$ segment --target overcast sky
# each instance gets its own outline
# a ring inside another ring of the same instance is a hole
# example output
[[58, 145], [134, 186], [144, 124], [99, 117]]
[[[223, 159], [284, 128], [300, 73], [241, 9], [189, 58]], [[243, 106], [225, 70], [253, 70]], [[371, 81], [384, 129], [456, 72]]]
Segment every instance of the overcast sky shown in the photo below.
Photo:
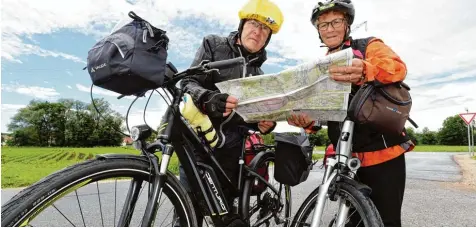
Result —
[[[98, 40], [106, 35], [116, 26], [128, 21], [127, 13], [132, 10], [166, 31], [170, 39], [169, 58], [180, 70], [188, 67], [203, 36], [212, 33], [225, 36], [238, 27], [238, 10], [247, 1], [239, 0], [232, 1], [212, 0], [143, 1], [103, 0], [98, 1], [80, 0], [75, 1], [63, 0], [3, 0], [1, 14], [2, 43], [1, 48], [2, 132], [7, 131], [6, 126], [18, 108], [26, 106], [32, 98], [54, 101], [60, 98], [73, 98], [90, 103], [89, 90], [91, 83], [88, 73], [82, 70], [86, 63], [87, 52]], [[473, 11], [476, 7], [476, 1], [466, 0], [443, 1], [439, 0], [354, 0], [356, 9], [355, 25], [367, 21], [367, 31], [364, 25], [352, 34], [354, 38], [373, 36], [379, 37], [395, 51], [408, 66], [407, 82], [412, 88], [411, 93], [414, 100], [411, 116], [421, 127], [429, 127], [432, 131], [440, 128], [444, 119], [449, 116], [464, 112], [467, 106], [471, 112], [476, 112], [476, 45], [476, 15]], [[311, 10], [318, 1], [302, 0], [275, 0], [284, 13], [285, 20], [281, 31], [273, 37], [268, 47], [269, 58], [263, 67], [265, 73], [277, 72], [291, 66], [320, 57], [325, 53], [318, 38], [318, 34], [309, 21]], [[147, 122], [155, 128], [158, 124], [165, 107], [160, 96], [154, 95], [146, 113]], [[114, 93], [94, 88], [94, 96], [106, 98], [115, 110], [125, 115], [131, 99], [116, 100]], [[142, 113], [146, 98], [142, 98], [131, 110], [130, 125], [142, 124]], [[276, 131], [296, 131], [285, 123], [280, 123]]]

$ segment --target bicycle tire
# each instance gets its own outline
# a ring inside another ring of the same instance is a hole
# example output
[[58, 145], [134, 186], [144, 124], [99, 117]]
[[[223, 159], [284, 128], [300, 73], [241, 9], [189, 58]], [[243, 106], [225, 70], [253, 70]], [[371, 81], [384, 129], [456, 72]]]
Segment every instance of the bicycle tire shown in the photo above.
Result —
[[[97, 181], [113, 177], [124, 177], [125, 174], [131, 174], [131, 176], [143, 178], [148, 182], [150, 175], [149, 170], [150, 166], [148, 161], [143, 159], [119, 158], [115, 158], [95, 159], [76, 164], [53, 173], [21, 191], [2, 206], [2, 226], [19, 226], [33, 218], [40, 212], [63, 196], [62, 194], [68, 193], [89, 180]], [[190, 198], [175, 176], [171, 173], [167, 171], [167, 178], [163, 188], [163, 194], [167, 195], [174, 206], [181, 208], [180, 213], [184, 219], [180, 221], [183, 225], [197, 226], [197, 221], [195, 213], [191, 207], [192, 203]]]
[[[364, 215], [363, 221], [365, 227], [382, 227], [383, 223], [377, 209], [369, 197], [360, 191], [355, 187], [349, 183], [341, 182], [337, 182], [336, 185], [337, 189], [339, 189], [340, 193], [343, 193], [350, 197], [349, 200], [357, 210], [361, 216]], [[295, 215], [290, 227], [304, 226], [303, 225], [309, 216], [313, 216], [311, 213], [315, 207], [318, 198], [319, 186], [306, 198]], [[326, 226], [330, 226], [327, 223]]]
[[[287, 185], [283, 185], [283, 189], [285, 192], [284, 207], [284, 211], [285, 221], [283, 226], [286, 227], [288, 226], [289, 222], [288, 218], [292, 217], [291, 216], [291, 187]], [[245, 206], [245, 210], [250, 211], [249, 207], [250, 203], [251, 196], [254, 195], [252, 191], [252, 186], [254, 182], [254, 178], [247, 178], [244, 183], [243, 195], [245, 198], [244, 200], [248, 202], [243, 205]], [[274, 163], [274, 156], [268, 156], [258, 161], [258, 165], [255, 167], [261, 167], [261, 164], [267, 161], [273, 161]]]

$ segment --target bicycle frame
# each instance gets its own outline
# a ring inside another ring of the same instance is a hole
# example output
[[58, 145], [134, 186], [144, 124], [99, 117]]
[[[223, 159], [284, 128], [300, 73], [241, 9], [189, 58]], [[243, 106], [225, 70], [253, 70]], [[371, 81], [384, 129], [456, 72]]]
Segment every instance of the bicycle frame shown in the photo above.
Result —
[[[327, 158], [326, 160], [324, 176], [322, 182], [319, 188], [318, 198], [316, 204], [316, 209], [314, 212], [311, 227], [318, 227], [321, 219], [325, 204], [328, 199], [328, 192], [330, 185], [336, 181], [341, 176], [340, 172], [351, 166], [351, 171], [356, 171], [360, 167], [360, 163], [348, 165], [349, 161], [357, 161], [355, 160], [351, 160], [352, 154], [351, 150], [352, 148], [352, 143], [354, 126], [354, 122], [348, 119], [346, 119], [343, 124], [340, 137], [337, 145], [335, 158]], [[344, 226], [347, 215], [350, 208], [343, 202], [339, 202], [339, 210], [338, 215], [335, 221], [337, 226]]]
[[[152, 193], [149, 197], [145, 213], [143, 217], [141, 226], [152, 226], [156, 216], [157, 210], [157, 202], [160, 202], [161, 195], [170, 159], [175, 151], [188, 179], [189, 186], [193, 193], [200, 209], [210, 215], [225, 215], [230, 213], [230, 207], [221, 190], [221, 184], [218, 180], [220, 177], [224, 182], [224, 186], [231, 190], [231, 194], [236, 195], [240, 194], [243, 188], [244, 176], [251, 177], [256, 177], [266, 184], [272, 191], [279, 195], [278, 190], [272, 186], [262, 177], [254, 171], [252, 166], [248, 167], [244, 165], [244, 141], [242, 153], [240, 160], [240, 168], [238, 186], [234, 185], [214, 156], [211, 148], [201, 140], [184, 118], [180, 115], [179, 105], [183, 95], [183, 91], [175, 86], [175, 80], [166, 87], [168, 91], [173, 97], [173, 101], [167, 109], [162, 119], [156, 141], [148, 145], [143, 141], [137, 142], [141, 148], [141, 155], [149, 157], [155, 173], [155, 177], [151, 184], [152, 186]], [[137, 199], [141, 183], [134, 180], [131, 185], [125, 202], [126, 206], [120, 216], [119, 225], [124, 225], [130, 223], [131, 211]], [[245, 196], [241, 195], [238, 206], [243, 210], [238, 210], [240, 217], [244, 219], [248, 219], [249, 211], [244, 209], [244, 205], [248, 203]], [[196, 160], [195, 154], [205, 154], [212, 162], [211, 170], [203, 171], [208, 166]], [[254, 160], [258, 160], [263, 157], [268, 156], [272, 151], [267, 150], [257, 154]], [[154, 154], [157, 148], [162, 151], [162, 160], [160, 163], [158, 157]], [[176, 75], [184, 74], [187, 72], [183, 72]], [[201, 178], [206, 175], [206, 180]], [[205, 216], [205, 220], [210, 218]], [[214, 194], [206, 194], [211, 192]]]

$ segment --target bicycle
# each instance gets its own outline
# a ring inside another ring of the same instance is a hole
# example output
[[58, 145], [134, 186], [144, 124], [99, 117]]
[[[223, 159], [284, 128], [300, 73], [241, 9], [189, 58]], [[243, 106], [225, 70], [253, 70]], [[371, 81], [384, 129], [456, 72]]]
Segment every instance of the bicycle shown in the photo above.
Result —
[[[347, 117], [343, 123], [341, 133], [338, 141], [335, 155], [324, 158], [324, 173], [322, 183], [314, 190], [308, 196], [298, 210], [293, 219], [291, 226], [308, 226], [312, 227], [325, 226], [359, 226], [363, 222], [363, 226], [384, 226], [379, 213], [374, 204], [369, 197], [372, 189], [354, 179], [357, 171], [360, 167], [360, 159], [353, 157], [351, 152], [354, 124], [354, 122]], [[330, 215], [324, 215], [324, 207], [329, 201], [337, 202], [337, 212]], [[329, 219], [327, 223], [322, 220]]]
[[[146, 125], [135, 126], [130, 131], [136, 149], [140, 150], [140, 155], [124, 154], [107, 154], [99, 155], [95, 158], [66, 168], [49, 175], [31, 186], [23, 190], [2, 206], [2, 226], [26, 226], [42, 212], [49, 210], [53, 211], [57, 210], [63, 217], [52, 213], [46, 218], [38, 219], [40, 224], [54, 220], [67, 220], [72, 225], [79, 221], [70, 218], [58, 208], [63, 207], [71, 207], [70, 201], [77, 200], [82, 220], [82, 225], [86, 226], [84, 215], [93, 213], [82, 208], [79, 197], [89, 197], [94, 189], [89, 184], [96, 182], [97, 193], [101, 220], [90, 220], [86, 222], [104, 225], [112, 224], [104, 218], [112, 217], [112, 214], [103, 214], [103, 209], [113, 205], [102, 206], [101, 196], [107, 196], [106, 201], [112, 196], [112, 191], [100, 192], [99, 181], [117, 177], [130, 182], [119, 218], [116, 224], [117, 186], [126, 186], [116, 179], [114, 183], [114, 217], [112, 225], [127, 226], [136, 221], [132, 218], [135, 207], [139, 208], [145, 204], [145, 210], [139, 226], [153, 226], [164, 213], [158, 215], [158, 207], [164, 204], [166, 196], [174, 208], [167, 214], [166, 218], [174, 211], [177, 216], [164, 226], [199, 226], [194, 208], [198, 207], [209, 225], [224, 225], [243, 224], [256, 226], [269, 225], [272, 217], [276, 223], [287, 226], [290, 215], [290, 187], [280, 184], [278, 188], [273, 186], [256, 172], [257, 168], [265, 166], [274, 161], [274, 146], [263, 146], [261, 151], [256, 155], [248, 166], [243, 164], [244, 149], [241, 156], [238, 186], [233, 184], [213, 155], [212, 149], [192, 128], [180, 114], [179, 105], [184, 94], [176, 85], [180, 80], [192, 75], [201, 74], [228, 68], [240, 64], [246, 67], [244, 57], [239, 57], [234, 59], [212, 62], [204, 62], [179, 73], [172, 63], [167, 63], [166, 81], [161, 88], [168, 91], [173, 97], [161, 121], [156, 141], [150, 144], [145, 141], [151, 134], [151, 129]], [[168, 169], [174, 152], [183, 167], [193, 194], [189, 195], [176, 177]], [[274, 197], [269, 193], [260, 198], [260, 194], [253, 193], [252, 188], [256, 181], [263, 184], [274, 193]], [[225, 180], [224, 185], [235, 197], [231, 206], [225, 199], [219, 179]], [[212, 167], [196, 160], [195, 154], [205, 155], [212, 163]], [[140, 203], [142, 190], [146, 188], [143, 184], [149, 183], [147, 201]], [[250, 208], [250, 199], [251, 195], [257, 195], [258, 203]], [[256, 212], [258, 221], [251, 224], [250, 219]], [[83, 187], [87, 193], [79, 193], [78, 189]], [[65, 199], [66, 204], [59, 204], [58, 199]], [[155, 153], [161, 151], [160, 159]], [[104, 185], [112, 185], [112, 182], [105, 182]], [[68, 193], [74, 194], [69, 198]]]

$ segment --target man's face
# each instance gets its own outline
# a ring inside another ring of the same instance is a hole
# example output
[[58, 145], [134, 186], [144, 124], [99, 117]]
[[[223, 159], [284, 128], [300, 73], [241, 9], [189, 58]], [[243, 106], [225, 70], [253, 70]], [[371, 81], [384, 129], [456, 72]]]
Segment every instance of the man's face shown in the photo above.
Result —
[[245, 48], [252, 53], [256, 53], [257, 52], [263, 48], [271, 32], [271, 29], [265, 25], [255, 20], [247, 20], [243, 26], [243, 30], [241, 36], [241, 41], [242, 41]]
[[347, 22], [346, 21], [343, 13], [334, 11], [329, 12], [321, 15], [318, 18], [315, 25], [318, 30], [325, 45], [331, 48], [336, 47], [342, 43], [345, 35], [345, 31], [347, 26]]

